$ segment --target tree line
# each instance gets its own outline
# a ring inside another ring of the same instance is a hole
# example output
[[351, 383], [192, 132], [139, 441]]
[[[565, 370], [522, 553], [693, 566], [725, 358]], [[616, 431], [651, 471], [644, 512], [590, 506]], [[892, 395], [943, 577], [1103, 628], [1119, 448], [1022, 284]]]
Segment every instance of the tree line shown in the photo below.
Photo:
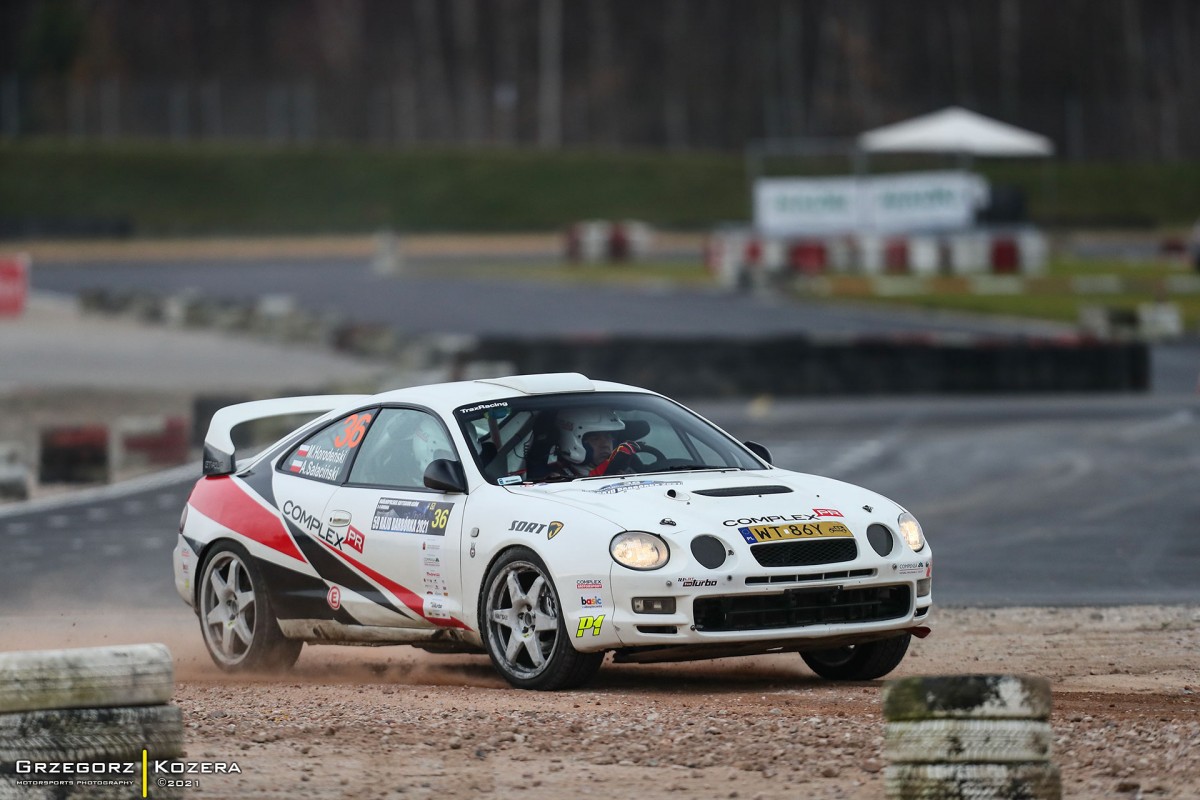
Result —
[[542, 0], [9, 0], [0, 6], [0, 135], [204, 139], [243, 138], [298, 142], [342, 141], [410, 145], [735, 151], [761, 139], [835, 139], [949, 105], [961, 105], [1051, 137], [1066, 160], [1176, 160], [1200, 158], [1200, 63], [1200, 3], [1188, 0]]

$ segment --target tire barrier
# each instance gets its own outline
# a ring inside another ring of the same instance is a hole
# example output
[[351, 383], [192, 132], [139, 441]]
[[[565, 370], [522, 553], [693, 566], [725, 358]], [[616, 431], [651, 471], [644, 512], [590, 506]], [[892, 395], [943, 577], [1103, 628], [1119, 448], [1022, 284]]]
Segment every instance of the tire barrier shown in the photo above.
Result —
[[1053, 733], [1050, 725], [1051, 693], [1048, 681], [1038, 677], [998, 675], [909, 677], [886, 682], [883, 691], [883, 712], [886, 723], [884, 743], [886, 797], [897, 800], [1061, 800], [1061, 776], [1051, 760]]
[[107, 481], [110, 473], [109, 430], [105, 425], [77, 425], [41, 429], [40, 435], [38, 479], [41, 484], [54, 483], [101, 483]]
[[[185, 755], [181, 709], [168, 703], [173, 693], [173, 660], [169, 649], [160, 643], [123, 646], [0, 653], [0, 800], [39, 798], [126, 798], [139, 795], [130, 784], [141, 783], [141, 765], [162, 764], [164, 777], [171, 775], [170, 767]], [[158, 771], [147, 775], [151, 798], [183, 797], [183, 789], [157, 786]]]
[[168, 648], [161, 644], [134, 645], [45, 651], [24, 651], [0, 653], [0, 715], [26, 711], [114, 706], [130, 706], [160, 704], [169, 701], [173, 691], [173, 663]]
[[573, 371], [595, 378], [645, 386], [668, 395], [688, 397], [858, 395], [1126, 391], [1142, 391], [1149, 387], [1149, 349], [1145, 343], [1016, 339], [967, 342], [872, 339], [821, 342], [800, 335], [746, 339], [618, 337], [602, 339], [524, 339], [491, 337], [479, 342], [469, 356], [469, 361], [509, 362], [518, 373]]

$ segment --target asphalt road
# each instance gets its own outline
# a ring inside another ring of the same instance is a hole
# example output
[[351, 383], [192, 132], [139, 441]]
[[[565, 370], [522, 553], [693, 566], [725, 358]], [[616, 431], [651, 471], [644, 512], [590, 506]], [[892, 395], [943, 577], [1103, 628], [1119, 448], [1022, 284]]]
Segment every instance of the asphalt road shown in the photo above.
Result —
[[[1200, 498], [1193, 485], [1200, 466], [1200, 403], [1193, 398], [1063, 397], [1022, 399], [944, 399], [692, 403], [736, 436], [767, 443], [780, 467], [823, 474], [861, 484], [895, 499], [918, 516], [935, 550], [935, 601], [946, 606], [1100, 605], [1197, 602], [1200, 540], [1195, 534]], [[150, 486], [116, 486], [76, 500], [44, 500], [41, 505], [0, 507], [0, 608], [95, 605], [167, 610], [179, 603], [171, 584], [170, 554], [180, 513], [198, 466], [152, 478]]]
[[[1139, 396], [859, 399], [836, 401], [690, 403], [736, 435], [769, 444], [780, 466], [839, 477], [879, 491], [905, 505], [920, 518], [935, 549], [935, 600], [941, 604], [1010, 606], [1198, 602], [1200, 494], [1193, 489], [1200, 460], [1195, 343], [1187, 342], [1155, 349], [1155, 393]], [[536, 333], [625, 330], [743, 335], [790, 331], [818, 333], [944, 331], [979, 333], [1048, 331], [1056, 326], [956, 317], [932, 317], [888, 309], [861, 309], [690, 289], [650, 291], [454, 276], [453, 271], [419, 267], [399, 278], [379, 278], [360, 262], [199, 262], [94, 266], [62, 263], [34, 270], [35, 288], [69, 293], [96, 286], [169, 292], [191, 287], [219, 297], [246, 298], [265, 293], [290, 292], [302, 306], [391, 323], [403, 332]], [[152, 485], [115, 487], [87, 497], [38, 505], [0, 507], [0, 608], [96, 604], [149, 609], [179, 607], [171, 583], [169, 554], [194, 468], [157, 479]]]

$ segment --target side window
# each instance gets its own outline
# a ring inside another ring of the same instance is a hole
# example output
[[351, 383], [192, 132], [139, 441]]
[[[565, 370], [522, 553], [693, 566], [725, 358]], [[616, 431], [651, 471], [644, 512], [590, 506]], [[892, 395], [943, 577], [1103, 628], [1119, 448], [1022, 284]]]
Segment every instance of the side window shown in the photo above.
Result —
[[356, 451], [362, 443], [377, 410], [369, 409], [348, 416], [314, 434], [296, 448], [280, 462], [280, 469], [291, 474], [326, 482], [341, 483]]
[[350, 483], [402, 488], [422, 489], [425, 470], [433, 460], [440, 458], [456, 459], [455, 454], [447, 433], [439, 421], [428, 413], [412, 409], [385, 408], [378, 411], [378, 416], [366, 437], [350, 474]]

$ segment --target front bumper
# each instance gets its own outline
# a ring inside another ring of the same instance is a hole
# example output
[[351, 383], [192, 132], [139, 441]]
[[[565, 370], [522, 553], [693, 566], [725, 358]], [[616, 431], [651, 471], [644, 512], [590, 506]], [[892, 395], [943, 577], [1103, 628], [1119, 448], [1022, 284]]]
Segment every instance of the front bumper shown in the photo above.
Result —
[[[619, 648], [684, 648], [701, 652], [709, 645], [715, 651], [745, 645], [746, 652], [767, 652], [773, 649], [817, 649], [883, 638], [929, 625], [932, 605], [932, 557], [928, 546], [919, 553], [908, 552], [889, 559], [863, 555], [849, 563], [768, 569], [743, 557], [699, 577], [638, 573], [615, 566], [610, 576], [613, 600], [608, 617]], [[669, 597], [675, 600], [675, 614], [651, 614], [634, 612], [634, 597]], [[582, 650], [590, 643], [576, 640]]]

